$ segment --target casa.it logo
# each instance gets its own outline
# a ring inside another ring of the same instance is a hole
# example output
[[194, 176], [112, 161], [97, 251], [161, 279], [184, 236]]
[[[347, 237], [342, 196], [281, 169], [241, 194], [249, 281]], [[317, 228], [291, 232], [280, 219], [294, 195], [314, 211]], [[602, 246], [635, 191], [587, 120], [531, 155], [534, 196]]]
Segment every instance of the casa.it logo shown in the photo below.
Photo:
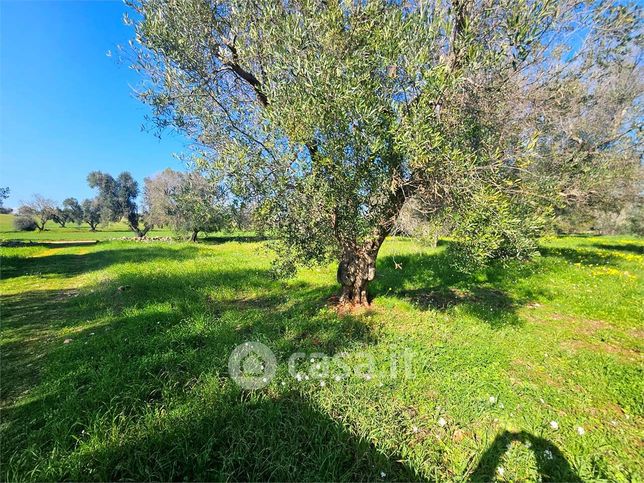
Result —
[[246, 342], [237, 346], [233, 351], [228, 362], [228, 368], [230, 377], [241, 387], [248, 390], [261, 389], [270, 383], [271, 379], [275, 376], [277, 364], [276, 358], [272, 351], [265, 345], [259, 342]]

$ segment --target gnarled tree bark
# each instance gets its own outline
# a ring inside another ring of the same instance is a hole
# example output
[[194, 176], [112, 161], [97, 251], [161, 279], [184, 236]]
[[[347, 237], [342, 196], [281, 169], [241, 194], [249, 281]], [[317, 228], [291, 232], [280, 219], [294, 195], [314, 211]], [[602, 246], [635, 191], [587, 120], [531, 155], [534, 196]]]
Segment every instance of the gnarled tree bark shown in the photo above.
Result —
[[369, 305], [369, 301], [367, 289], [368, 283], [375, 278], [376, 270], [376, 261], [381, 242], [373, 241], [369, 241], [360, 246], [354, 244], [344, 247], [337, 273], [337, 279], [342, 288], [340, 299], [340, 304], [346, 304], [360, 306], [364, 306]]
[[337, 281], [342, 287], [340, 298], [340, 304], [345, 304], [359, 306], [368, 306], [370, 302], [367, 288], [369, 283], [376, 277], [376, 261], [380, 247], [393, 228], [394, 222], [401, 210], [407, 196], [413, 192], [413, 187], [401, 185], [397, 190], [391, 193], [387, 207], [382, 213], [382, 221], [369, 239], [359, 242], [353, 240], [341, 242], [342, 252], [337, 272]]

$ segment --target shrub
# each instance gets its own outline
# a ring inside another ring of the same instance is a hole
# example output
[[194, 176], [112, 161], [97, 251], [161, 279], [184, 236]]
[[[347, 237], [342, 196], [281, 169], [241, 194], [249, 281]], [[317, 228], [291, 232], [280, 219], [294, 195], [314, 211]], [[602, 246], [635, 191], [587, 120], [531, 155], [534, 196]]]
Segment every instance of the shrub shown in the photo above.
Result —
[[18, 231], [32, 231], [36, 230], [37, 226], [35, 221], [31, 217], [27, 216], [16, 216], [13, 221], [14, 228]]

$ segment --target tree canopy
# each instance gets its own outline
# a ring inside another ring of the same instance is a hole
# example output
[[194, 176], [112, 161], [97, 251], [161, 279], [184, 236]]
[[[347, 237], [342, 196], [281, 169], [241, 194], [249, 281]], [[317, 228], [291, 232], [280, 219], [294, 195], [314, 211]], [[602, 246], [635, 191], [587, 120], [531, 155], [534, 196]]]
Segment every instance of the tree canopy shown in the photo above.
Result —
[[128, 172], [123, 172], [115, 179], [109, 174], [98, 171], [94, 171], [89, 174], [87, 178], [89, 186], [98, 190], [96, 201], [100, 210], [100, 220], [105, 223], [118, 221], [125, 219], [130, 229], [139, 237], [143, 237], [153, 227], [145, 221], [137, 206], [136, 199], [139, 193], [138, 184]]
[[18, 209], [18, 216], [24, 218], [30, 218], [34, 223], [38, 231], [43, 231], [48, 221], [55, 219], [57, 210], [55, 202], [40, 195], [36, 194], [32, 200], [22, 205]]
[[189, 233], [191, 241], [196, 241], [199, 232], [212, 232], [220, 230], [227, 226], [231, 215], [227, 202], [225, 190], [215, 181], [207, 179], [203, 174], [196, 170], [186, 173], [178, 172], [168, 168], [155, 176], [145, 179], [145, 202], [148, 210], [150, 222], [156, 225], [166, 225], [181, 233]]
[[535, 250], [535, 241], [557, 206], [588, 190], [605, 170], [635, 149], [641, 77], [638, 46], [640, 12], [637, 5], [618, 2], [479, 0], [417, 2], [300, 0], [295, 2], [235, 0], [131, 1], [136, 14], [136, 69], [145, 75], [141, 98], [152, 106], [159, 128], [176, 127], [191, 137], [202, 163], [223, 176], [237, 193], [258, 200], [257, 216], [280, 241], [277, 248], [283, 268], [335, 259], [339, 261], [338, 280], [343, 287], [341, 301], [367, 304], [367, 283], [374, 278], [377, 253], [406, 201], [414, 198], [429, 219], [451, 218], [459, 255], [471, 262], [501, 257], [529, 256]]

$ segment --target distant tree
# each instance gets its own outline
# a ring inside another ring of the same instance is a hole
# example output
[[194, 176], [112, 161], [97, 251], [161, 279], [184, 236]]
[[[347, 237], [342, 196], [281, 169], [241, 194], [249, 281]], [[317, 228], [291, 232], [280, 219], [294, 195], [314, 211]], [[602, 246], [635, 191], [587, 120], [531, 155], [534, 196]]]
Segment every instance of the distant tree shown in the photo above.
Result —
[[115, 179], [109, 174], [98, 171], [94, 171], [89, 174], [87, 179], [90, 187], [98, 190], [98, 195], [96, 199], [100, 207], [101, 221], [106, 222], [113, 222], [125, 219], [130, 229], [135, 233], [137, 237], [144, 237], [152, 227], [144, 218], [143, 214], [139, 212], [138, 207], [135, 200], [139, 193], [138, 185], [129, 172], [123, 172]]
[[55, 212], [51, 220], [58, 224], [63, 228], [65, 227], [68, 220], [67, 215], [61, 207], [56, 207]]
[[17, 231], [33, 231], [37, 229], [37, 226], [34, 220], [31, 216], [18, 215], [14, 217], [13, 222], [14, 229]]
[[176, 211], [176, 203], [173, 197], [184, 180], [184, 173], [182, 173], [168, 168], [163, 171], [153, 176], [144, 179], [144, 201], [149, 222], [157, 226], [175, 226], [174, 214]]
[[[557, 210], [556, 229], [560, 234], [594, 232], [602, 234], [641, 234], [644, 221], [644, 170], [638, 162], [634, 172], [633, 166], [624, 166], [604, 181], [602, 189], [597, 193], [579, 200], [570, 200]], [[639, 170], [639, 179], [631, 179], [632, 175], [638, 176]]]
[[396, 219], [392, 233], [404, 236], [414, 237], [429, 243], [432, 247], [436, 247], [438, 243], [438, 238], [440, 234], [445, 234], [446, 228], [443, 223], [439, 219], [428, 220], [423, 208], [416, 198], [411, 197], [407, 200]]
[[97, 227], [101, 220], [101, 209], [100, 204], [97, 199], [87, 199], [82, 202], [82, 215], [81, 219], [89, 225], [91, 231], [96, 231], [96, 227]]
[[196, 241], [199, 232], [212, 232], [219, 231], [228, 226], [230, 219], [230, 212], [226, 205], [226, 197], [224, 189], [216, 182], [205, 177], [197, 171], [193, 171], [184, 175], [182, 182], [175, 192], [172, 197], [175, 204], [175, 209], [173, 213], [173, 224], [176, 231], [190, 233], [190, 241]]
[[80, 223], [82, 220], [82, 209], [76, 198], [68, 198], [63, 201], [62, 207], [58, 207], [53, 218], [54, 221], [64, 228], [67, 222], [71, 222]]
[[0, 214], [7, 214], [12, 212], [13, 210], [9, 208], [4, 207], [4, 202], [9, 196], [10, 192], [10, 188], [8, 187], [0, 187]]
[[223, 188], [215, 181], [207, 178], [197, 170], [186, 173], [178, 172], [167, 168], [162, 172], [145, 180], [145, 201], [151, 222], [157, 225], [164, 225], [171, 226], [175, 231], [190, 234], [190, 241], [196, 241], [199, 232], [211, 232], [220, 230], [229, 225], [230, 213]]
[[32, 218], [38, 230], [43, 231], [47, 222], [55, 219], [56, 213], [56, 206], [54, 202], [39, 195], [35, 195], [32, 201], [26, 203], [19, 207], [18, 212], [19, 216]]
[[76, 198], [71, 197], [64, 200], [62, 205], [62, 209], [66, 215], [68, 220], [77, 224], [81, 224], [83, 217], [83, 212], [82, 208], [80, 204]]
[[253, 229], [254, 225], [254, 221], [255, 211], [257, 208], [256, 204], [251, 201], [240, 198], [235, 198], [230, 205], [230, 214], [232, 227], [238, 230], [244, 231]]

